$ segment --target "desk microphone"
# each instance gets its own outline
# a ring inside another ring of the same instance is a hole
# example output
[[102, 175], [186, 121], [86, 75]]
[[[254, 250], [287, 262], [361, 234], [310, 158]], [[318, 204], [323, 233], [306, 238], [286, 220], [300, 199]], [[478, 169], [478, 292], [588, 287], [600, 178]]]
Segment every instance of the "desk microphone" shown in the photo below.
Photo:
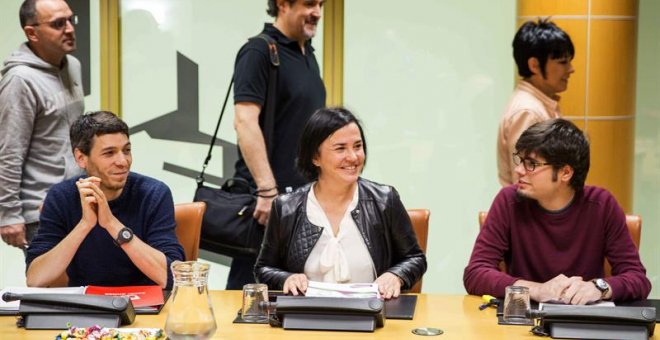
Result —
[[546, 314], [546, 312], [541, 310], [531, 309], [526, 312], [526, 316], [530, 319], [538, 319], [544, 317]]
[[6, 302], [10, 302], [23, 299], [22, 298], [22, 294], [15, 293], [9, 292], [7, 292], [2, 295], [2, 299]]

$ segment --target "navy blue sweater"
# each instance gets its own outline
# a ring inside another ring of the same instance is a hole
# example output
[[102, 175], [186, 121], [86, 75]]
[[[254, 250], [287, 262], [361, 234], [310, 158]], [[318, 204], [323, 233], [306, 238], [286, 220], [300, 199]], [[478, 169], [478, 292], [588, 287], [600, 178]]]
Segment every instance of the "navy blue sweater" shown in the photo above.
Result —
[[[131, 172], [120, 196], [108, 203], [113, 214], [121, 223], [133, 230], [135, 235], [147, 244], [163, 253], [167, 259], [168, 276], [167, 289], [172, 287], [172, 275], [169, 269], [172, 261], [184, 259], [184, 252], [176, 237], [173, 200], [170, 190], [165, 184], [155, 179]], [[108, 232], [97, 224], [84, 239], [67, 269], [70, 286], [100, 285], [105, 286], [141, 285], [154, 285], [155, 283], [140, 271], [121, 248], [116, 245]], [[50, 189], [44, 202], [39, 229], [28, 250], [26, 261], [28, 267], [33, 260], [53, 248], [79, 223], [82, 217], [82, 209], [78, 191], [75, 184], [78, 178], [74, 178], [57, 184]]]

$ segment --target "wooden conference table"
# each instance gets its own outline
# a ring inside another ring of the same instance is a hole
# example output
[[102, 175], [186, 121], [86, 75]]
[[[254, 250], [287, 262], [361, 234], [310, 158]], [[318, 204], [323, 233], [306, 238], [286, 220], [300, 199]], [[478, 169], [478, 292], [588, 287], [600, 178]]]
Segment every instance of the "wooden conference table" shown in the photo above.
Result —
[[[419, 294], [415, 314], [413, 320], [386, 320], [384, 328], [380, 328], [372, 333], [304, 331], [288, 330], [274, 328], [264, 324], [233, 324], [232, 322], [240, 308], [242, 295], [240, 291], [210, 291], [218, 329], [212, 339], [238, 339], [242, 340], [259, 339], [332, 339], [336, 338], [347, 339], [422, 339], [422, 337], [412, 334], [411, 330], [418, 327], [431, 327], [443, 329], [444, 334], [434, 338], [439, 340], [458, 339], [464, 340], [475, 339], [540, 339], [530, 333], [530, 326], [507, 326], [497, 325], [496, 308], [488, 308], [480, 312], [478, 308], [482, 300], [477, 296], [457, 295]], [[40, 331], [20, 329], [15, 326], [16, 317], [3, 315], [0, 319], [0, 339], [54, 339], [59, 332], [55, 330]], [[138, 315], [134, 323], [128, 327], [147, 328], [163, 328], [169, 307], [168, 303], [158, 315]], [[656, 326], [656, 333], [660, 331], [660, 327]], [[660, 338], [657, 334], [653, 339]]]

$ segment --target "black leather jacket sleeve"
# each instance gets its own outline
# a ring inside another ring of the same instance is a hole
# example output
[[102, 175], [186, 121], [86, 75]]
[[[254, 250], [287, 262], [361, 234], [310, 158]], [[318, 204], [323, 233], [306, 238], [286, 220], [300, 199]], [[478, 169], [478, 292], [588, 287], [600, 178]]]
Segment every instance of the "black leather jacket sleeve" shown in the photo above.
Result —
[[395, 274], [403, 280], [404, 284], [400, 289], [405, 290], [410, 289], [422, 276], [425, 273], [427, 266], [426, 258], [417, 241], [410, 218], [396, 190], [392, 188], [392, 191], [388, 198], [387, 211], [387, 215], [390, 220], [388, 224], [389, 238], [391, 243], [390, 247], [392, 254], [391, 266], [386, 271]]
[[264, 283], [268, 285], [269, 289], [282, 290], [285, 280], [294, 273], [283, 269], [288, 267], [283, 255], [286, 254], [288, 248], [284, 239], [290, 238], [282, 228], [281, 211], [282, 201], [276, 198], [273, 202], [269, 219], [265, 232], [260, 252], [255, 267], [255, 277], [259, 283]]

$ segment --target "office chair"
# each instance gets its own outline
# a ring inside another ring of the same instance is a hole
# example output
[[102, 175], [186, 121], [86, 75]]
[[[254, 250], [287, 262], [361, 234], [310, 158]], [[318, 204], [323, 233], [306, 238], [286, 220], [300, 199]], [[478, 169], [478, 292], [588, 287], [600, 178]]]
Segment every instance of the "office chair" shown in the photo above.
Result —
[[191, 203], [181, 203], [175, 205], [176, 235], [185, 252], [185, 261], [194, 261], [198, 258], [202, 220], [206, 207], [206, 203], [202, 202], [193, 202]]
[[[426, 254], [428, 234], [428, 229], [430, 214], [430, 210], [426, 209], [408, 209], [407, 211], [408, 213], [419, 244], [422, 251]], [[422, 283], [422, 277], [408, 292], [415, 293], [421, 293]]]

